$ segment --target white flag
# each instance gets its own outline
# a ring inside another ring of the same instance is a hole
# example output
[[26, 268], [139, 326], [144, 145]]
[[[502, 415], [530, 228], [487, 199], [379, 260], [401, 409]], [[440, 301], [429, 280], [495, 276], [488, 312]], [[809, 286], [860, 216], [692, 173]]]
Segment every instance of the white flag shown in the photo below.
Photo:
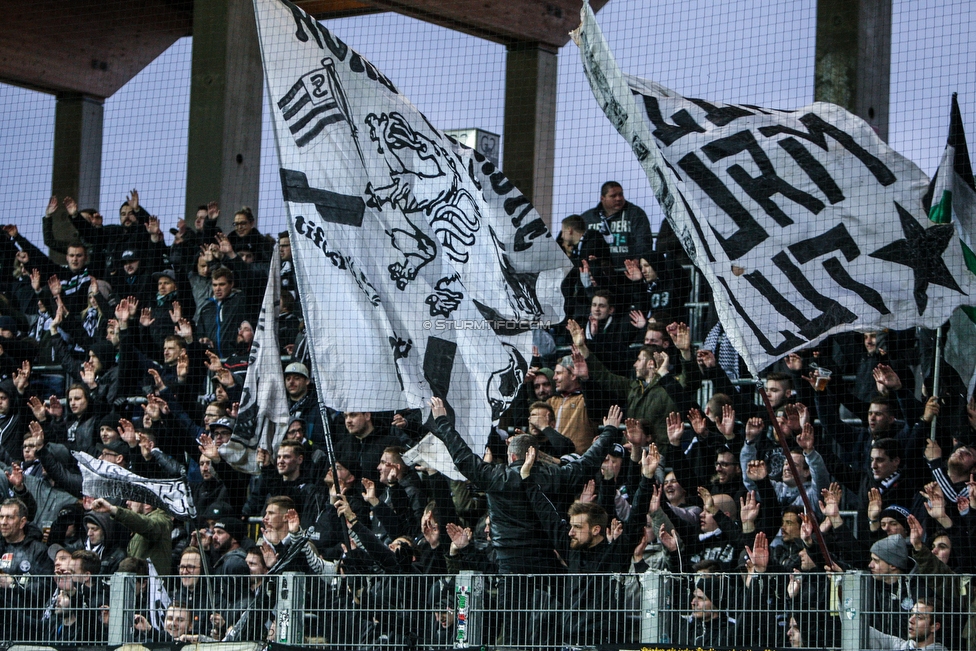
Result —
[[686, 98], [656, 83], [621, 74], [587, 3], [583, 4], [581, 27], [574, 34], [593, 93], [611, 122], [633, 149], [645, 171], [658, 200], [683, 245], [712, 288], [717, 313], [729, 337], [753, 374], [794, 350], [811, 346], [830, 334], [848, 330], [901, 329], [916, 326], [937, 327], [976, 290], [950, 225], [930, 224], [922, 204], [929, 179], [916, 165], [888, 147], [864, 121], [833, 104], [815, 103], [792, 112]]
[[524, 378], [531, 355], [531, 329], [563, 320], [560, 283], [571, 265], [530, 203], [489, 160], [443, 135], [375, 67], [295, 5], [285, 0], [255, 0], [257, 22], [280, 160], [282, 190], [286, 205], [298, 286], [306, 320], [314, 376], [321, 403], [342, 411], [375, 411], [423, 407], [432, 396], [443, 397], [454, 414], [459, 431], [472, 446], [484, 446], [491, 423], [509, 406]]
[[249, 356], [248, 365], [238, 416], [231, 440], [220, 448], [221, 457], [239, 471], [258, 476], [261, 471], [256, 455], [259, 448], [274, 452], [285, 436], [289, 421], [289, 404], [285, 388], [277, 332], [277, 325], [281, 287], [279, 250], [276, 245], [271, 260], [268, 281]]
[[196, 510], [193, 504], [188, 484], [185, 478], [164, 480], [148, 479], [135, 474], [115, 464], [95, 458], [84, 452], [71, 451], [82, 473], [82, 490], [84, 495], [97, 498], [130, 500], [150, 504], [165, 510], [175, 517], [184, 519], [196, 517]]

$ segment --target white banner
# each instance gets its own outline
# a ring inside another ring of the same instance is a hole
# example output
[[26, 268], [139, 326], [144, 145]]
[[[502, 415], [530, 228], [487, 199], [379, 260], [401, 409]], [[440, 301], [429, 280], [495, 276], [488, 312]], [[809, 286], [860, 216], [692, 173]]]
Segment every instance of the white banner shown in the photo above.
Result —
[[176, 518], [196, 518], [196, 511], [186, 478], [163, 480], [148, 479], [135, 474], [115, 464], [92, 457], [86, 453], [74, 451], [72, 453], [77, 462], [82, 474], [82, 490], [84, 495], [97, 498], [130, 500], [150, 504], [167, 511]]
[[948, 319], [954, 307], [971, 300], [976, 284], [966, 268], [951, 225], [932, 225], [921, 203], [929, 180], [917, 166], [887, 146], [865, 122], [833, 104], [815, 103], [792, 112], [685, 98], [657, 83], [621, 74], [589, 7], [584, 2], [581, 27], [574, 34], [593, 93], [611, 122], [633, 149], [679, 239], [713, 290], [715, 307], [728, 336], [754, 373], [792, 351], [812, 345], [830, 334], [847, 330], [901, 329], [918, 325], [935, 328]]
[[563, 319], [560, 283], [571, 265], [530, 203], [485, 157], [443, 136], [377, 68], [287, 0], [255, 0], [258, 28], [280, 159], [282, 189], [287, 208], [296, 273], [313, 359], [313, 373], [321, 402], [340, 411], [372, 411], [424, 407], [431, 396], [443, 396], [456, 417], [458, 430], [472, 446], [484, 446], [491, 423], [508, 407], [524, 378], [531, 352], [531, 329]]
[[255, 329], [238, 416], [231, 440], [220, 448], [221, 457], [238, 470], [253, 475], [259, 475], [261, 471], [256, 455], [259, 448], [274, 452], [284, 437], [289, 423], [289, 404], [285, 388], [277, 332], [277, 325], [281, 287], [279, 250], [276, 244], [271, 260], [269, 276], [260, 314]]

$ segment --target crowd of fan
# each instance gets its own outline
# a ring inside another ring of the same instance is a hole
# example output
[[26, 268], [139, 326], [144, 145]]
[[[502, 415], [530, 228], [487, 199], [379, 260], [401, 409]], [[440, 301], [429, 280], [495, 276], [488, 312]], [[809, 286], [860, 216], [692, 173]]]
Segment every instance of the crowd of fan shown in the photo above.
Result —
[[[604, 186], [598, 207], [563, 221], [559, 241], [575, 264], [563, 285], [569, 320], [538, 339], [540, 351], [514, 403], [481, 450], [471, 450], [436, 397], [426, 422], [418, 412], [321, 414], [311, 376], [287, 232], [277, 237], [283, 287], [278, 331], [292, 421], [278, 450], [258, 451], [259, 476], [244, 474], [229, 463], [230, 441], [275, 241], [258, 232], [249, 209], [236, 213], [228, 236], [218, 230], [219, 208], [212, 202], [167, 237], [133, 191], [119, 209], [119, 225], [104, 225], [100, 213], [52, 197], [43, 220], [45, 245], [68, 260], [62, 267], [8, 224], [0, 240], [0, 484], [9, 498], [0, 505], [0, 625], [8, 640], [105, 641], [108, 630], [106, 574], [178, 575], [167, 588], [173, 605], [157, 614], [148, 581], [140, 580], [128, 633], [134, 641], [266, 640], [274, 631], [275, 575], [292, 570], [309, 575], [306, 608], [324, 615], [306, 620], [307, 634], [334, 644], [450, 644], [455, 631], [452, 576], [462, 569], [496, 575], [488, 637], [499, 641], [586, 644], [634, 642], [640, 634], [623, 622], [621, 603], [635, 606], [633, 593], [607, 578], [664, 569], [697, 577], [671, 590], [668, 635], [676, 645], [833, 646], [839, 642], [836, 591], [823, 579], [847, 569], [864, 569], [875, 578], [869, 593], [871, 648], [965, 648], [976, 640], [969, 627], [973, 472], [976, 403], [957, 396], [919, 401], [913, 389], [914, 333], [866, 333], [853, 345], [843, 336], [784, 360], [762, 379], [785, 445], [759, 404], [718, 324], [696, 351], [682, 314], [690, 283], [665, 233], [652, 251], [645, 216], [613, 183]], [[152, 504], [85, 495], [74, 452], [84, 452], [150, 479], [188, 478], [199, 519], [182, 523]], [[463, 482], [402, 458], [428, 433], [444, 442]], [[80, 239], [57, 241], [51, 219], [62, 204]], [[696, 402], [704, 379], [714, 388], [704, 408]], [[248, 535], [248, 517], [262, 519], [258, 540]], [[526, 587], [515, 576], [556, 574]], [[335, 467], [324, 450], [331, 430]], [[336, 581], [341, 575], [366, 575], [371, 579]], [[559, 358], [559, 343], [573, 351]]]

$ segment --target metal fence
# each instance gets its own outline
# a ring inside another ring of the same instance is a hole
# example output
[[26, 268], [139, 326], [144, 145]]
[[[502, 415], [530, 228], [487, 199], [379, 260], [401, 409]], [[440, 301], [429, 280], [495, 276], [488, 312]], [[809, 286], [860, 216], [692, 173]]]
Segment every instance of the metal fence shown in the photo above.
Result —
[[87, 647], [184, 642], [254, 642], [337, 649], [557, 648], [616, 647], [639, 644], [685, 647], [861, 649], [896, 648], [895, 641], [938, 642], [950, 649], [970, 649], [971, 586], [968, 575], [867, 575], [855, 571], [831, 576], [813, 571], [790, 574], [672, 574], [651, 571], [643, 574], [583, 575], [487, 575], [463, 572], [456, 576], [410, 575], [321, 575], [301, 574], [205, 577], [183, 575], [155, 579], [122, 573], [109, 577], [67, 575], [4, 577], [0, 615], [5, 640], [22, 644]]

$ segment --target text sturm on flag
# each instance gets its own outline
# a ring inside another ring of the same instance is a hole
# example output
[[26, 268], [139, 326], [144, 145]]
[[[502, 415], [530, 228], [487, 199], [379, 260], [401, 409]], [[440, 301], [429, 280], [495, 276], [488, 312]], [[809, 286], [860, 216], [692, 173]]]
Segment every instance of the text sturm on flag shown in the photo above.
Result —
[[532, 329], [563, 320], [560, 283], [571, 265], [528, 200], [489, 160], [445, 136], [424, 117], [380, 70], [288, 0], [254, 0], [281, 167], [280, 175], [299, 290], [312, 354], [312, 370], [321, 403], [341, 411], [376, 411], [423, 407], [433, 395], [444, 398], [462, 436], [474, 447], [484, 447], [491, 423], [507, 408], [523, 381], [531, 355]]
[[934, 328], [943, 323], [957, 305], [971, 300], [976, 284], [967, 270], [951, 225], [935, 225], [928, 221], [922, 202], [929, 179], [913, 163], [888, 147], [863, 120], [832, 104], [816, 103], [792, 112], [686, 98], [656, 83], [625, 75], [619, 70], [590, 9], [584, 2], [582, 26], [574, 34], [593, 93], [609, 119], [633, 149], [680, 241], [713, 290], [715, 308], [729, 337], [754, 374], [790, 352], [813, 345], [830, 334], [847, 330], [900, 329], [919, 325]]

